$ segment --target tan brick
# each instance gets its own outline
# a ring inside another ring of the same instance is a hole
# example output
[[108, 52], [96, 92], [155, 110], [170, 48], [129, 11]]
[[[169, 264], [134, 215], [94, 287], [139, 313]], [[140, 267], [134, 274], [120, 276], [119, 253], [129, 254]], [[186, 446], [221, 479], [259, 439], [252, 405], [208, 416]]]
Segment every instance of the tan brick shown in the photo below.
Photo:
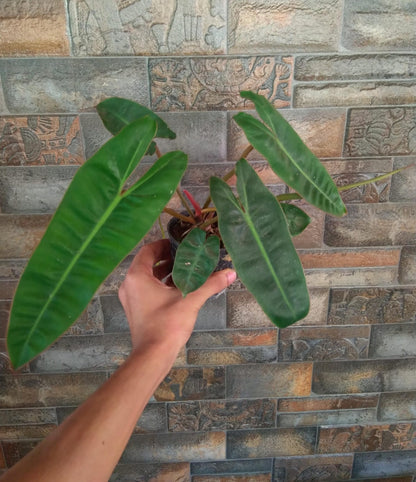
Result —
[[17, 287], [17, 281], [1, 280], [0, 281], [0, 299], [5, 299], [5, 300], [13, 298], [15, 291]]
[[37, 439], [44, 438], [50, 434], [58, 425], [52, 424], [41, 424], [39, 425], [30, 425], [8, 426], [0, 427], [0, 439], [3, 441], [10, 440], [33, 439]]
[[11, 307], [11, 300], [0, 300], [0, 338], [5, 338], [8, 320]]
[[325, 396], [301, 399], [303, 398], [295, 399], [297, 398], [280, 399], [278, 402], [278, 412], [301, 412], [318, 411], [339, 410], [376, 408], [378, 403], [379, 395], [356, 395], [354, 396]]
[[308, 315], [304, 319], [297, 322], [294, 326], [321, 325], [326, 323], [328, 309], [329, 295], [329, 290], [324, 288], [309, 288], [310, 304], [310, 309]]
[[205, 348], [233, 346], [264, 346], [275, 345], [277, 342], [277, 328], [271, 328], [269, 329], [258, 329], [210, 331], [202, 332], [194, 332], [188, 342], [188, 348]]
[[301, 209], [310, 217], [311, 221], [310, 223], [302, 233], [293, 238], [293, 243], [296, 248], [306, 249], [323, 247], [325, 216], [324, 212], [302, 200], [292, 201], [293, 204]]
[[240, 347], [232, 348], [210, 349], [189, 349], [187, 359], [188, 363], [194, 365], [232, 365], [248, 363], [270, 363], [277, 360], [277, 351], [276, 347], [271, 346], [267, 347]]
[[252, 328], [267, 327], [269, 328], [273, 326], [270, 320], [260, 307], [252, 294], [247, 291], [230, 291], [227, 296], [227, 327], [234, 328]]
[[65, 2], [61, 0], [50, 2], [46, 0], [38, 0], [29, 2], [5, 0], [0, 4], [0, 30], [2, 34], [0, 40], [0, 55], [8, 57], [30, 55], [36, 56], [49, 55], [69, 55], [69, 44], [67, 36]]

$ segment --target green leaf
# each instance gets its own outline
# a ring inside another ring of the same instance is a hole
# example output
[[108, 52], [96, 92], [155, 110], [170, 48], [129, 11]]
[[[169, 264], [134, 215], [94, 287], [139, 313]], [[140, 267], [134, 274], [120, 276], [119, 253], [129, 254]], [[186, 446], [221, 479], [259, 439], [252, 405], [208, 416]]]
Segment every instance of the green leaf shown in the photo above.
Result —
[[326, 170], [319, 160], [307, 147], [295, 131], [283, 117], [264, 97], [251, 92], [243, 91], [241, 96], [252, 101], [255, 105], [258, 113], [266, 125], [247, 113], [240, 113], [234, 116], [235, 121], [244, 131], [248, 140], [258, 152], [266, 158], [274, 172], [286, 183], [310, 203], [324, 211], [337, 216], [345, 215], [346, 210], [335, 184]]
[[300, 208], [294, 205], [285, 203], [281, 203], [280, 205], [282, 208], [286, 218], [290, 234], [293, 236], [299, 235], [309, 224], [311, 220], [309, 216]]
[[219, 260], [220, 242], [218, 236], [211, 236], [206, 239], [206, 232], [199, 228], [195, 228], [186, 236], [179, 246], [176, 253], [172, 277], [175, 284], [180, 290], [184, 296], [202, 286], [214, 270]]
[[123, 98], [113, 97], [105, 100], [96, 106], [96, 108], [98, 113], [106, 128], [114, 135], [118, 134], [123, 127], [140, 118], [148, 116], [157, 122], [157, 132], [155, 137], [162, 138], [176, 139], [176, 134], [172, 131], [171, 131], [165, 122], [151, 110], [133, 101]]
[[218, 178], [211, 178], [210, 183], [211, 194], [218, 213], [220, 234], [242, 282], [254, 296], [264, 311], [277, 326], [285, 327], [306, 316], [309, 309], [309, 298], [302, 266], [292, 242], [284, 214], [280, 205], [262, 182], [246, 160], [242, 159], [237, 163], [237, 188], [239, 200], [235, 197], [230, 188], [224, 181]]
[[187, 162], [185, 154], [178, 151], [169, 153], [162, 157], [134, 184], [127, 191], [123, 191], [126, 180], [147, 150], [156, 131], [156, 123], [147, 117], [130, 124], [108, 142], [78, 170], [41, 241], [32, 256], [23, 274], [16, 292], [11, 312], [7, 342], [9, 352], [13, 366], [18, 367], [32, 359], [60, 336], [81, 314], [99, 286], [127, 254], [132, 250], [151, 227], [172, 195], [183, 174]]

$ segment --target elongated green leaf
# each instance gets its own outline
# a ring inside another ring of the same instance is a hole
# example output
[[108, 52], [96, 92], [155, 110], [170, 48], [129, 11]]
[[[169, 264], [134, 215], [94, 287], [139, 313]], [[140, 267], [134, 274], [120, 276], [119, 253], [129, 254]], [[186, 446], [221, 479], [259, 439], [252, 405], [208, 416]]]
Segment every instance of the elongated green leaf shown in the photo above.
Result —
[[280, 204], [282, 208], [287, 221], [288, 226], [291, 236], [296, 236], [300, 234], [309, 224], [311, 220], [309, 216], [302, 210], [296, 206], [291, 204], [283, 203]]
[[324, 211], [340, 217], [346, 213], [346, 209], [332, 179], [317, 157], [310, 151], [292, 127], [270, 103], [262, 96], [245, 91], [240, 94], [254, 103], [258, 113], [266, 125], [247, 113], [240, 113], [233, 117], [237, 123], [244, 131], [247, 138], [254, 148], [266, 158], [274, 172], [286, 183], [290, 186], [310, 203], [316, 206]]
[[172, 276], [175, 284], [180, 290], [185, 295], [197, 289], [204, 284], [217, 265], [219, 257], [220, 243], [218, 236], [211, 236], [206, 238], [206, 232], [196, 227], [195, 229], [191, 230], [178, 247], [176, 254]]
[[98, 113], [106, 128], [115, 136], [123, 127], [140, 118], [147, 116], [155, 120], [157, 124], [157, 133], [154, 137], [174, 139], [177, 135], [172, 131], [171, 131], [165, 122], [151, 110], [133, 101], [123, 98], [113, 97], [105, 100], [96, 106], [96, 108]]
[[309, 309], [309, 299], [302, 267], [291, 238], [282, 209], [274, 197], [264, 185], [247, 161], [241, 159], [237, 164], [237, 189], [240, 200], [236, 199], [229, 186], [219, 178], [211, 178], [210, 185], [211, 193], [219, 218], [219, 228], [224, 244], [243, 283], [254, 296], [264, 311], [277, 326], [285, 327], [306, 316]]
[[108, 275], [135, 246], [150, 228], [173, 193], [186, 167], [186, 155], [178, 151], [169, 153], [162, 157], [127, 191], [122, 191], [125, 182], [146, 151], [156, 131], [156, 124], [151, 118], [143, 118], [129, 125], [107, 143], [79, 169], [56, 212], [45, 234], [31, 258], [23, 274], [15, 295], [10, 318], [7, 341], [9, 353], [14, 367], [19, 367], [37, 355], [65, 331], [81, 314], [99, 286]]

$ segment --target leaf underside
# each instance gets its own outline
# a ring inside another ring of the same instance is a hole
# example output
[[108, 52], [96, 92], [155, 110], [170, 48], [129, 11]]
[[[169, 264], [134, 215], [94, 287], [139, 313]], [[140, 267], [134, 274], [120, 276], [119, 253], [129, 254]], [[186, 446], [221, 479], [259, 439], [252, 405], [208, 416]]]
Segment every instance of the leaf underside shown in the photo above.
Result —
[[311, 219], [303, 210], [293, 204], [281, 203], [280, 206], [282, 207], [288, 226], [291, 236], [296, 236], [302, 233], [310, 223]]

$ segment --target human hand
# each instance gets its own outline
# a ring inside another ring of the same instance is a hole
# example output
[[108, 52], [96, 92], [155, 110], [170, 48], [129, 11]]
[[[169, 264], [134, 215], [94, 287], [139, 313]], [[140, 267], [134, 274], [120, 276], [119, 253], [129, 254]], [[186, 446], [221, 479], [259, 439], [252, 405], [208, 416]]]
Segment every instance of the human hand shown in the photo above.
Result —
[[223, 290], [236, 279], [235, 271], [228, 269], [213, 273], [204, 285], [184, 298], [177, 288], [161, 281], [171, 272], [173, 263], [170, 247], [170, 242], [166, 240], [160, 240], [142, 247], [135, 257], [119, 290], [119, 298], [126, 314], [129, 324], [132, 338], [133, 350], [153, 345], [168, 346], [178, 352], [188, 339], [193, 329], [199, 310], [209, 297]]

